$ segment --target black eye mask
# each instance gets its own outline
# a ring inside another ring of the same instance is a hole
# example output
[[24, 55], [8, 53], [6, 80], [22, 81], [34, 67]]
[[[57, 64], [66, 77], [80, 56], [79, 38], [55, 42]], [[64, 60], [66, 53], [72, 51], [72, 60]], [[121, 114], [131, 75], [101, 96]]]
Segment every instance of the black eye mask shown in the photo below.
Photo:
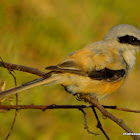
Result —
[[129, 44], [133, 45], [138, 46], [140, 45], [140, 39], [139, 41], [136, 37], [128, 35], [124, 35], [126, 36], [118, 37], [118, 41], [121, 43], [125, 44]]

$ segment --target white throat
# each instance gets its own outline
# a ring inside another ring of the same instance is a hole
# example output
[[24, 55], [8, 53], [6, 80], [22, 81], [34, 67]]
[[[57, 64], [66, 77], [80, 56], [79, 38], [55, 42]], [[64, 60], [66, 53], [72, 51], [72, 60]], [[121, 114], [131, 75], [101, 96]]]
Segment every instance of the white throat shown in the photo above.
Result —
[[135, 59], [136, 61], [135, 54], [135, 50], [130, 50], [128, 49], [124, 51], [123, 54], [124, 59], [126, 62], [128, 66], [129, 71], [131, 71], [135, 64]]

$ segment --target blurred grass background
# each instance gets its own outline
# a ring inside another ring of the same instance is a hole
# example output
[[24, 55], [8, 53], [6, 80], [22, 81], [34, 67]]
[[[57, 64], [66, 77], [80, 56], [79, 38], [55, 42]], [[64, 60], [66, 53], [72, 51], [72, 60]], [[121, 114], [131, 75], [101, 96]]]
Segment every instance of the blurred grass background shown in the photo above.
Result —
[[[62, 1], [54, 0], [21, 0], [23, 1], [15, 0], [0, 0], [0, 50], [2, 59], [7, 62], [29, 66], [44, 70], [44, 67], [57, 64], [63, 60], [70, 52], [80, 49], [86, 45], [98, 40], [102, 39], [104, 34], [113, 26], [119, 24], [131, 24], [140, 29], [140, 15], [139, 17], [140, 9], [140, 1], [138, 0], [133, 1], [121, 0], [100, 0], [60, 0]], [[91, 109], [86, 109], [89, 127], [93, 132], [97, 132], [101, 134], [100, 136], [95, 136], [87, 133], [84, 129], [84, 124], [83, 115], [80, 111], [74, 110], [47, 110], [43, 112], [39, 110], [21, 110], [17, 118], [14, 129], [9, 139], [10, 140], [69, 140], [73, 139], [80, 140], [86, 140], [84, 139], [93, 140], [93, 139], [100, 140], [105, 139], [102, 133], [96, 127], [96, 121]], [[34, 88], [19, 94], [20, 104], [35, 104], [39, 105], [52, 104], [84, 104], [83, 102], [79, 102], [71, 95], [65, 92], [61, 86], [55, 85], [57, 86], [48, 87], [42, 86]], [[113, 105], [135, 109], [140, 109], [140, 55], [137, 53], [137, 64], [131, 74], [124, 86], [105, 100], [101, 101], [102, 104]], [[111, 110], [110, 111], [111, 113], [118, 117], [123, 119], [130, 128], [135, 132], [140, 132], [140, 114], [129, 113]], [[109, 119], [103, 121], [101, 113], [98, 112], [104, 127], [111, 139], [116, 140], [120, 139], [127, 140], [132, 139], [128, 136], [123, 136], [123, 130]], [[14, 115], [14, 111], [7, 112], [9, 113], [0, 114], [0, 139], [4, 139], [10, 130]], [[6, 69], [1, 68], [0, 77], [1, 80], [6, 80], [6, 89], [14, 86], [14, 82], [12, 77]], [[21, 72], [16, 71], [15, 75], [19, 84], [24, 83], [37, 77], [35, 76]], [[3, 103], [7, 104], [8, 102]]]

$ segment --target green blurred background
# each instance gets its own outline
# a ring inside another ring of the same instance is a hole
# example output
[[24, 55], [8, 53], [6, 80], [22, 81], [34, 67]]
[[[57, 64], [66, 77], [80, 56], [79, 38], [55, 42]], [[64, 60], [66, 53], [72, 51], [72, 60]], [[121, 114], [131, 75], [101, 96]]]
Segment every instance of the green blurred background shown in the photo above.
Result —
[[[34, 67], [44, 71], [44, 67], [57, 64], [67, 57], [67, 54], [95, 41], [102, 39], [105, 33], [113, 26], [119, 24], [131, 24], [140, 29], [140, 1], [138, 0], [133, 1], [123, 0], [69, 0], [21, 0], [0, 0], [0, 50], [2, 59], [7, 62]], [[45, 112], [38, 110], [21, 110], [18, 116], [13, 130], [9, 139], [10, 140], [69, 140], [73, 139], [78, 140], [101, 140], [105, 138], [101, 132], [96, 127], [96, 121], [93, 113], [91, 109], [86, 109], [88, 119], [89, 129], [102, 135], [94, 137], [96, 136], [87, 133], [84, 129], [84, 125], [83, 115], [80, 111], [74, 110], [46, 110]], [[56, 86], [46, 87], [44, 86], [36, 87], [27, 91], [22, 92], [19, 96], [19, 104], [34, 104], [38, 105], [55, 104], [84, 104], [83, 102], [79, 102], [71, 95], [65, 92], [61, 86], [57, 85]], [[131, 74], [124, 86], [105, 100], [101, 101], [102, 104], [111, 105], [116, 105], [120, 107], [125, 107], [135, 109], [140, 109], [140, 55], [137, 53], [137, 64]], [[132, 138], [128, 136], [123, 136], [123, 130], [113, 122], [108, 119], [104, 120], [100, 112], [98, 112], [99, 116], [104, 127], [111, 139], [116, 140], [131, 140]], [[130, 128], [135, 132], [140, 132], [140, 114], [128, 113], [119, 111], [109, 110], [112, 114], [123, 119]], [[0, 114], [0, 139], [4, 140], [10, 129], [14, 115], [14, 111]], [[14, 81], [12, 77], [6, 69], [1, 68], [0, 76], [0, 80], [6, 80], [6, 89], [14, 86]], [[18, 85], [38, 77], [33, 75], [21, 72], [15, 71], [16, 72], [15, 76], [17, 77]], [[6, 100], [3, 104], [10, 104]]]

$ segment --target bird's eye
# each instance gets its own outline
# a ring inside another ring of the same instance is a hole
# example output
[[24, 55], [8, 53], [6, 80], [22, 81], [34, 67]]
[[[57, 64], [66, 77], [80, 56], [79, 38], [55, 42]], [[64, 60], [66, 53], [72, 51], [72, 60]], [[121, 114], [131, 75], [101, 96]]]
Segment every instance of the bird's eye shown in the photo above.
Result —
[[134, 42], [132, 43], [137, 42], [137, 38], [136, 38], [132, 36], [130, 38], [130, 42]]
[[124, 35], [126, 36], [118, 37], [118, 41], [121, 43], [127, 44], [136, 45], [136, 46], [140, 45], [140, 40], [139, 40], [135, 37], [134, 36]]

